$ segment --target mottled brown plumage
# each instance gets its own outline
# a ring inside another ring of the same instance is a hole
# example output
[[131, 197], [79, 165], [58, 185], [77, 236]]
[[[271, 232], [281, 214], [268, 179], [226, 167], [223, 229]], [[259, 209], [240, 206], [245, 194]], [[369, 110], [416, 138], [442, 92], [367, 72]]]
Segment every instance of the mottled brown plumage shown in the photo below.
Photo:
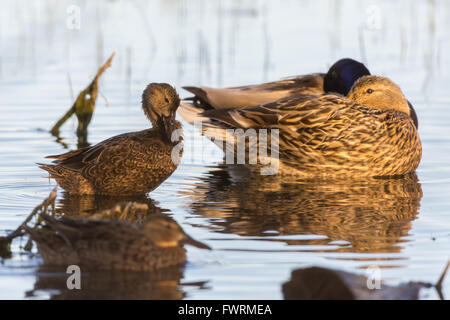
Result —
[[177, 129], [181, 129], [181, 124], [174, 119], [180, 100], [174, 88], [167, 84], [151, 83], [144, 91], [142, 98], [142, 105], [144, 112], [153, 125], [153, 128], [141, 131], [122, 134], [103, 141], [93, 146], [54, 156], [47, 156], [55, 159], [52, 164], [40, 164], [41, 168], [49, 172], [51, 177], [55, 179], [61, 187], [71, 194], [84, 194], [125, 195], [144, 194], [153, 190], [169, 177], [177, 167], [179, 158], [182, 153], [181, 136]]
[[[412, 120], [408, 104], [399, 87], [387, 78], [372, 76], [364, 76], [356, 82], [349, 93], [348, 98], [338, 95], [294, 96], [263, 105], [236, 109], [218, 109], [208, 110], [198, 115], [204, 120], [202, 129], [204, 134], [218, 140], [226, 140], [226, 128], [253, 129], [279, 129], [279, 148], [275, 148], [269, 144], [267, 155], [276, 149], [279, 153], [278, 174], [293, 174], [306, 177], [334, 176], [338, 175], [383, 176], [401, 175], [414, 171], [420, 163], [422, 149], [417, 129]], [[247, 140], [246, 149], [257, 147]]]
[[94, 270], [126, 270], [143, 271], [166, 267], [183, 263], [186, 259], [186, 254], [182, 244], [188, 244], [209, 250], [209, 247], [189, 237], [175, 221], [169, 217], [162, 214], [151, 214], [144, 223], [138, 224], [120, 220], [81, 218], [69, 218], [63, 217], [58, 219], [45, 214], [40, 214], [45, 221], [45, 226], [39, 229], [25, 227], [32, 239], [37, 243], [39, 252], [46, 265], [66, 265], [76, 264], [82, 268]]

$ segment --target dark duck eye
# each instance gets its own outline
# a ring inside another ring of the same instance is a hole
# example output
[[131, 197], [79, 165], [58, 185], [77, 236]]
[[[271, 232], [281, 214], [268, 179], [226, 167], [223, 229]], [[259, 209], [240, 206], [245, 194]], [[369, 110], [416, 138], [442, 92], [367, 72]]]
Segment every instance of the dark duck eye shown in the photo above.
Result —
[[169, 103], [169, 100], [166, 96], [165, 101], [167, 103]]
[[371, 88], [367, 89], [366, 93], [367, 92], [369, 94], [373, 93], [373, 89], [369, 89]]

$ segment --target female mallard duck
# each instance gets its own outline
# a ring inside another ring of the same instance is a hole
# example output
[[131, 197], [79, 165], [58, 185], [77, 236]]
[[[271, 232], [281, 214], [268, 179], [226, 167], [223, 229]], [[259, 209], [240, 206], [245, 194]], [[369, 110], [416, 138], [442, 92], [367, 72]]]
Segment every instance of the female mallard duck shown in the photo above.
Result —
[[[186, 90], [194, 94], [194, 97], [185, 100], [192, 100], [192, 104], [182, 103], [178, 112], [189, 124], [194, 122], [198, 113], [210, 109], [233, 108], [239, 108], [264, 104], [295, 95], [315, 95], [327, 93], [338, 93], [346, 96], [356, 80], [365, 75], [370, 75], [370, 71], [361, 63], [355, 60], [348, 58], [344, 58], [339, 60], [332, 65], [326, 74], [320, 73], [297, 76], [289, 79], [255, 85], [227, 88], [194, 87], [194, 86], [182, 87]], [[418, 126], [417, 117], [413, 106], [408, 102], [410, 109], [411, 116], [417, 128]]]
[[155, 189], [173, 173], [177, 167], [179, 158], [182, 152], [182, 145], [173, 140], [181, 139], [178, 134], [173, 135], [174, 129], [181, 129], [181, 124], [175, 120], [176, 111], [180, 102], [178, 95], [173, 87], [164, 83], [152, 83], [144, 90], [142, 98], [142, 105], [144, 112], [153, 125], [153, 128], [137, 132], [131, 132], [112, 137], [93, 146], [58, 155], [46, 157], [55, 159], [53, 164], [39, 164], [41, 168], [49, 172], [51, 177], [55, 179], [61, 187], [71, 194], [88, 194], [123, 195], [145, 194]]
[[[279, 129], [279, 143], [277, 147], [268, 145], [267, 155], [275, 150], [279, 157], [277, 173], [314, 177], [323, 176], [359, 175], [366, 176], [384, 176], [401, 175], [414, 171], [419, 164], [421, 157], [421, 144], [417, 129], [413, 121], [408, 103], [399, 87], [387, 78], [374, 76], [364, 76], [355, 82], [347, 97], [331, 94], [312, 96], [303, 96], [299, 95], [278, 100], [264, 105], [234, 109], [212, 109], [199, 114], [198, 118], [204, 120], [202, 128], [204, 134], [217, 140], [227, 141], [227, 129], [233, 128], [248, 129]], [[246, 150], [252, 150], [248, 144]]]
[[141, 271], [152, 270], [180, 264], [185, 262], [187, 254], [182, 244], [187, 244], [206, 249], [211, 249], [206, 245], [193, 239], [185, 233], [175, 220], [163, 214], [151, 214], [145, 222], [140, 224], [119, 220], [80, 218], [68, 218], [64, 217], [57, 219], [46, 214], [41, 214], [46, 226], [39, 229], [24, 227], [37, 244], [39, 252], [46, 265], [69, 265], [76, 264], [83, 268], [94, 270], [128, 270]]

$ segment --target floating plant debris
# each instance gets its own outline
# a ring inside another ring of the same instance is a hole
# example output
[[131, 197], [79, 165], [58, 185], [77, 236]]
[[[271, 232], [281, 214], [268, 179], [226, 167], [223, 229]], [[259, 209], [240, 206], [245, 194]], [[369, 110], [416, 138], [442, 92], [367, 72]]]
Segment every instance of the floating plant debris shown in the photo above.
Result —
[[78, 120], [77, 134], [78, 140], [78, 147], [81, 148], [89, 145], [87, 140], [88, 126], [92, 118], [98, 94], [98, 81], [100, 77], [111, 64], [116, 53], [112, 53], [112, 54], [102, 67], [99, 68], [96, 75], [90, 84], [84, 90], [80, 92], [71, 108], [60, 118], [50, 131], [54, 136], [60, 139], [59, 134], [60, 127], [74, 114], [75, 114]]

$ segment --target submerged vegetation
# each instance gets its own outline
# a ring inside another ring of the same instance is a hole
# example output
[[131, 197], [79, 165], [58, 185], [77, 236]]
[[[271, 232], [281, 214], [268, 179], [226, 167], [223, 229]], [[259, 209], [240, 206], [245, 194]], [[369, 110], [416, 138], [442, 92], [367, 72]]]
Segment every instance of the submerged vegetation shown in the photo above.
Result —
[[[35, 216], [40, 214], [55, 213], [55, 202], [57, 194], [57, 187], [55, 187], [50, 193], [48, 197], [43, 200], [40, 204], [36, 206], [23, 222], [11, 233], [4, 237], [0, 237], [0, 258], [4, 259], [11, 258], [12, 255], [10, 249], [11, 241], [16, 238], [25, 235], [25, 229], [24, 229], [27, 225]], [[29, 251], [31, 248], [29, 241], [24, 248]], [[39, 217], [34, 226], [35, 228], [40, 222]]]

